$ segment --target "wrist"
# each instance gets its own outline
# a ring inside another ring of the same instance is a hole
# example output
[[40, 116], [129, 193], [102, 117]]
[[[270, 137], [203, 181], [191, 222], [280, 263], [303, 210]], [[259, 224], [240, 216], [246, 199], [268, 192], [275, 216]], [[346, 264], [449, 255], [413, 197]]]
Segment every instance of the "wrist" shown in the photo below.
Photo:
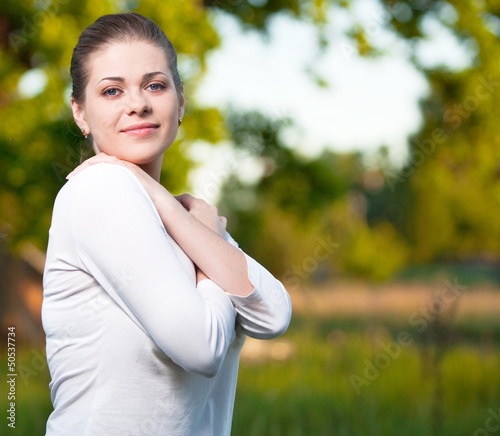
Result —
[[197, 267], [196, 268], [196, 281], [197, 285], [200, 281], [210, 278]]
[[188, 212], [184, 208], [172, 195], [166, 195], [159, 198], [153, 200], [155, 207], [157, 210], [167, 231], [171, 229], [173, 224], [181, 222]]

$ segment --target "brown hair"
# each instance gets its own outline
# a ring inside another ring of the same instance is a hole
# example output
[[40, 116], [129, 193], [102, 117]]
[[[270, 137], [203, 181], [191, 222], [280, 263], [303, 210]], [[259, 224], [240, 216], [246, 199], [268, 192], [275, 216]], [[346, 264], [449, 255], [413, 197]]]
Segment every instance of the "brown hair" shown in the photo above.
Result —
[[79, 105], [85, 101], [85, 90], [88, 80], [89, 73], [88, 68], [88, 61], [91, 54], [101, 49], [107, 44], [117, 42], [128, 42], [138, 40], [148, 42], [164, 50], [170, 70], [172, 74], [177, 93], [181, 91], [182, 83], [177, 68], [177, 54], [171, 42], [155, 22], [141, 15], [134, 13], [126, 13], [122, 14], [103, 15], [83, 31], [73, 52], [70, 71], [73, 83], [72, 96]]

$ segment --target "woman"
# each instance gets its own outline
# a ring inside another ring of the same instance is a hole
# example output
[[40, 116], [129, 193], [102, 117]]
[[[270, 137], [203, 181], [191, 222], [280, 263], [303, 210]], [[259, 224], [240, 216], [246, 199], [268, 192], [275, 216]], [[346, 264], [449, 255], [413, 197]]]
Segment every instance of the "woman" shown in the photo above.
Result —
[[183, 88], [177, 71], [175, 50], [161, 30], [151, 21], [137, 14], [104, 15], [83, 32], [74, 50], [71, 66], [73, 89], [71, 103], [75, 120], [98, 154], [75, 169], [57, 196], [50, 230], [44, 281], [43, 324], [47, 339], [47, 357], [52, 379], [50, 386], [54, 410], [47, 423], [47, 435], [135, 435], [230, 435], [239, 356], [246, 335], [265, 340], [281, 334], [287, 329], [291, 314], [290, 299], [282, 284], [253, 259], [241, 251], [225, 230], [226, 220], [218, 216], [216, 208], [186, 194], [174, 198], [159, 182], [163, 154], [174, 140], [184, 112]]

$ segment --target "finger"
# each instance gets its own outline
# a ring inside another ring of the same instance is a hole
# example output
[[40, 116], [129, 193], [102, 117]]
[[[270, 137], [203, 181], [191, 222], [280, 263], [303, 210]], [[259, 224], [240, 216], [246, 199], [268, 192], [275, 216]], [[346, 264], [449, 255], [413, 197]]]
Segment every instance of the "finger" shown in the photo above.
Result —
[[66, 176], [66, 179], [69, 179], [80, 172], [81, 171], [91, 165], [90, 164], [88, 161], [87, 161], [85, 161], [79, 165], [72, 171]]
[[203, 200], [195, 197], [189, 194], [185, 193], [175, 197], [188, 211], [192, 209], [197, 205], [199, 206], [207, 203]]
[[186, 193], [182, 193], [184, 194], [181, 194], [174, 196], [178, 201], [180, 201], [186, 197], [191, 197], [191, 195]]
[[173, 197], [188, 211], [189, 211], [191, 207], [192, 201], [190, 198], [191, 197], [189, 194], [186, 193], [182, 194]]
[[222, 217], [219, 217], [218, 231], [216, 232], [223, 238], [225, 238], [226, 230], [227, 220], [225, 217], [221, 216]]
[[66, 176], [66, 180], [74, 176], [89, 166], [99, 163], [110, 163], [121, 164], [123, 161], [114, 156], [109, 155], [103, 152], [101, 152], [96, 155], [86, 160]]
[[89, 158], [79, 165], [65, 177], [68, 179], [79, 173], [81, 171], [91, 165], [102, 161], [107, 157], [110, 157], [106, 154], [104, 153], [100, 153], [90, 158]]
[[114, 162], [118, 160], [120, 160], [116, 157], [111, 155], [109, 155], [103, 152], [101, 152], [97, 154], [87, 159], [88, 160], [84, 161], [90, 165], [102, 162]]

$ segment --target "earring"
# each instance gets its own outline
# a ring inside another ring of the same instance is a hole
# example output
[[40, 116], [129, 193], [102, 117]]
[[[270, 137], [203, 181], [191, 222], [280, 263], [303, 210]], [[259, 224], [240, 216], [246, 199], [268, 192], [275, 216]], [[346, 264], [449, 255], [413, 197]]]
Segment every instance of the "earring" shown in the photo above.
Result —
[[88, 136], [88, 133], [86, 133], [85, 129], [82, 128], [81, 131], [85, 138], [86, 140]]
[[178, 120], [178, 126], [180, 126], [182, 122], [182, 118], [181, 116]]

